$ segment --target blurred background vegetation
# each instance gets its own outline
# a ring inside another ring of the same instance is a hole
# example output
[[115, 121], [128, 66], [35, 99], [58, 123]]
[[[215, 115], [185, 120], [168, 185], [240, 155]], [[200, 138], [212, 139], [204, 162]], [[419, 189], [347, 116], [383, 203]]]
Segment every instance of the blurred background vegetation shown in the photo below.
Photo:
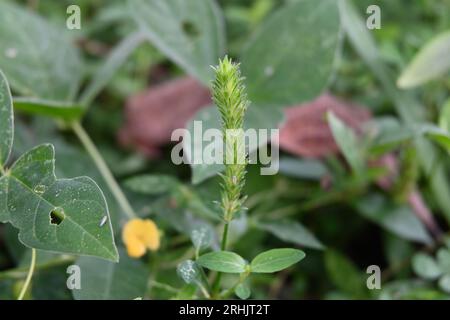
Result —
[[[389, 154], [396, 159], [398, 172], [387, 172], [393, 186], [387, 188], [378, 182], [386, 173], [369, 166], [363, 178], [353, 173], [342, 156], [333, 151], [312, 159], [292, 152], [281, 152], [280, 173], [274, 176], [260, 176], [258, 167], [249, 165], [246, 190], [248, 212], [235, 223], [232, 241], [234, 250], [248, 258], [267, 248], [297, 245], [305, 250], [307, 257], [301, 264], [275, 275], [260, 275], [252, 278], [252, 298], [291, 299], [399, 299], [406, 298], [429, 299], [448, 299], [450, 295], [450, 242], [447, 237], [450, 219], [450, 192], [439, 183], [447, 183], [450, 163], [447, 152], [442, 148], [433, 146], [434, 159], [414, 142], [394, 139], [388, 144], [370, 145], [381, 148], [366, 157], [371, 162], [381, 154]], [[192, 255], [189, 233], [193, 225], [206, 224], [213, 227], [216, 221], [208, 218], [219, 210], [214, 202], [220, 199], [218, 178], [214, 177], [197, 184], [191, 184], [191, 170], [188, 165], [174, 166], [170, 159], [171, 143], [157, 142], [158, 156], [143, 152], [136, 141], [126, 144], [118, 138], [120, 132], [127, 129], [126, 107], [131, 97], [185, 75], [185, 71], [149, 42], [145, 41], [131, 53], [92, 102], [82, 123], [90, 134], [139, 215], [153, 217], [163, 232], [162, 247], [138, 265], [124, 258], [119, 276], [137, 286], [129, 291], [119, 284], [107, 298], [132, 298], [137, 295], [157, 299], [194, 297], [193, 290], [175, 276], [177, 264]], [[376, 3], [382, 10], [382, 29], [369, 32], [375, 39], [380, 55], [376, 63], [382, 64], [390, 83], [372, 68], [347, 37], [343, 41], [327, 91], [335, 97], [371, 111], [367, 127], [355, 120], [364, 133], [363, 137], [371, 143], [370, 122], [382, 127], [405, 121], [397, 105], [411, 107], [411, 114], [419, 114], [414, 123], [437, 123], [450, 89], [450, 78], [446, 76], [403, 94], [395, 94], [395, 81], [421, 48], [436, 35], [450, 29], [450, 0], [359, 0], [354, 2], [356, 9], [364, 19], [367, 6]], [[59, 177], [87, 175], [95, 179], [106, 193], [118, 240], [125, 218], [89, 157], [63, 122], [17, 112], [15, 153], [19, 154], [42, 141], [55, 143]], [[129, 15], [126, 1], [78, 0], [82, 15], [82, 29], [68, 32], [82, 52], [86, 80], [95, 75], [118, 44], [136, 30], [136, 23]], [[220, 0], [219, 4], [225, 16], [227, 53], [237, 59], [249, 38], [270, 15], [288, 1], [266, 0]], [[14, 299], [25, 276], [30, 254], [17, 240], [17, 232], [10, 225], [0, 225], [0, 299]], [[29, 296], [38, 299], [72, 299], [72, 293], [66, 289], [66, 268], [76, 258], [39, 252], [38, 267]], [[52, 24], [64, 28], [67, 16], [66, 9], [72, 1], [26, 0], [13, 2], [35, 12]], [[127, 187], [129, 179], [140, 174], [170, 175], [179, 182], [165, 193], [146, 195]], [[382, 272], [382, 290], [367, 290], [368, 265], [379, 265]], [[423, 223], [415, 211], [422, 205], [432, 216], [430, 224]], [[386, 131], [389, 137], [406, 134], [397, 127], [396, 131]], [[415, 205], [408, 196], [413, 191], [420, 196]], [[88, 267], [99, 268], [94, 262], [82, 261]], [[152, 112], [171, 112], [168, 106]], [[428, 171], [421, 163], [428, 159]], [[86, 88], [88, 81], [82, 81], [82, 88]], [[87, 293], [77, 298], [93, 297]], [[440, 182], [433, 180], [438, 173]]]

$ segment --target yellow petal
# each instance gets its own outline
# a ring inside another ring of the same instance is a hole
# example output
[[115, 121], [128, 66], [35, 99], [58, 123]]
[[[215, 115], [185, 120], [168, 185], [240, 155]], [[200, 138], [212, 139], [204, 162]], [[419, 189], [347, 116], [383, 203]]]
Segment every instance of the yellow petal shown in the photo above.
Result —
[[145, 232], [142, 236], [142, 240], [143, 240], [145, 245], [149, 250], [154, 251], [158, 250], [160, 245], [160, 234], [158, 229], [155, 223], [151, 220], [145, 220], [144, 223], [144, 228]]
[[128, 243], [126, 243], [127, 252], [129, 256], [135, 258], [139, 258], [143, 256], [145, 254], [146, 250], [146, 249], [143, 243], [136, 238], [129, 238], [128, 241]]
[[155, 251], [159, 248], [160, 242], [160, 235], [156, 225], [152, 220], [147, 219], [145, 220], [136, 218], [129, 221], [124, 227], [122, 234], [123, 241], [127, 248], [128, 254], [132, 257], [140, 257], [145, 254], [146, 249], [150, 250]]

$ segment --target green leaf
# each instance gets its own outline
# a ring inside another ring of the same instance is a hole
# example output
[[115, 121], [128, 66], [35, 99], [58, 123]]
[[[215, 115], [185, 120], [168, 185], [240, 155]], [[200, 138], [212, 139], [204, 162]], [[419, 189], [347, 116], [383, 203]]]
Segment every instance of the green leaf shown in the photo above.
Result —
[[450, 31], [447, 31], [436, 36], [427, 44], [422, 48], [403, 72], [397, 83], [400, 88], [411, 88], [425, 83], [446, 74], [450, 69]]
[[203, 255], [198, 258], [197, 263], [202, 266], [208, 269], [215, 271], [227, 273], [242, 273], [246, 271], [247, 263], [242, 257], [235, 253], [227, 251], [218, 251], [216, 252], [211, 252]]
[[441, 110], [439, 118], [439, 127], [443, 130], [449, 132], [450, 132], [450, 99], [448, 99], [445, 103]]
[[363, 149], [359, 142], [357, 137], [351, 128], [347, 127], [344, 123], [331, 112], [327, 113], [328, 121], [335, 141], [339, 147], [343, 154], [345, 158], [356, 174], [357, 173], [361, 173], [364, 168], [364, 160]]
[[411, 141], [418, 136], [418, 132], [411, 127], [407, 127], [399, 122], [397, 118], [389, 117], [383, 117], [381, 118], [375, 119], [372, 123], [377, 134], [375, 138], [370, 147], [372, 153], [379, 154], [383, 154], [393, 150], [393, 149], [398, 148], [403, 144]]
[[240, 284], [235, 288], [235, 290], [234, 291], [236, 295], [237, 296], [241, 299], [245, 300], [249, 298], [251, 294], [251, 291], [249, 286], [247, 282], [245, 282]]
[[190, 284], [203, 285], [204, 282], [202, 276], [202, 271], [195, 261], [191, 260], [186, 260], [179, 264], [177, 268], [177, 273], [182, 280], [187, 284]]
[[52, 145], [47, 144], [36, 147], [19, 158], [1, 181], [0, 185], [6, 185], [7, 192], [0, 193], [0, 205], [6, 203], [7, 212], [0, 212], [0, 221], [10, 221], [19, 231], [19, 239], [25, 245], [33, 248], [64, 253], [96, 256], [114, 261], [118, 260], [117, 250], [114, 243], [108, 209], [103, 193], [94, 181], [87, 177], [80, 177], [72, 179], [56, 179], [54, 172], [54, 149]]
[[339, 289], [343, 292], [348, 294], [352, 297], [359, 298], [365, 297], [367, 292], [366, 281], [362, 272], [356, 268], [354, 264], [344, 256], [338, 252], [333, 250], [327, 250], [325, 254], [325, 266], [331, 280], [335, 285]]
[[450, 274], [450, 250], [445, 248], [442, 248], [438, 250], [437, 255], [437, 261], [439, 266], [443, 273], [447, 273]]
[[447, 293], [449, 293], [450, 295], [450, 274], [446, 274], [439, 279], [438, 284], [441, 289]]
[[284, 221], [274, 221], [260, 222], [256, 224], [256, 227], [269, 232], [284, 241], [296, 244], [302, 246], [321, 250], [324, 248], [322, 243], [307, 229], [301, 224], [295, 221], [286, 220]]
[[[339, 5], [341, 20], [347, 36], [352, 46], [370, 68], [372, 72], [377, 79], [387, 97], [391, 100], [398, 114], [406, 126], [412, 126], [425, 120], [427, 115], [423, 112], [426, 108], [417, 101], [414, 96], [404, 91], [399, 91], [396, 87], [394, 81], [390, 75], [389, 70], [381, 58], [371, 32], [367, 27], [365, 22], [356, 10], [351, 0], [340, 0]], [[434, 161], [438, 156], [435, 149], [423, 139], [418, 139], [415, 143], [422, 168], [427, 176], [430, 175], [430, 184], [434, 198], [444, 213], [448, 221], [450, 221], [450, 187], [446, 177], [445, 167], [443, 163]]]
[[44, 19], [30, 11], [2, 0], [0, 4], [0, 47], [2, 51], [0, 55], [0, 65], [10, 82], [11, 87], [22, 95], [57, 101], [70, 101], [74, 99], [79, 87], [83, 71], [83, 67], [78, 50], [70, 41], [63, 32], [65, 28], [51, 25]]
[[421, 128], [421, 133], [423, 134], [431, 140], [438, 144], [442, 147], [448, 152], [450, 153], [450, 134], [449, 132], [442, 129], [433, 125], [426, 125]]
[[[4, 75], [0, 69], [0, 168], [2, 168], [6, 163], [9, 157], [12, 148], [14, 131], [14, 117], [13, 113], [12, 100], [11, 94], [8, 83]], [[0, 187], [0, 193], [1, 191], [1, 185]], [[1, 211], [1, 204], [0, 209]]]
[[124, 63], [127, 59], [144, 40], [144, 35], [140, 32], [135, 32], [124, 38], [115, 48], [114, 48], [100, 67], [96, 72], [93, 78], [86, 89], [82, 93], [80, 100], [83, 105], [89, 105], [108, 83], [116, 72]]
[[291, 157], [282, 157], [279, 162], [279, 169], [280, 173], [290, 177], [312, 180], [319, 180], [329, 171], [326, 167], [322, 162], [318, 160], [306, 159], [302, 159]]
[[310, 100], [319, 95], [329, 81], [339, 41], [340, 27], [337, 0], [323, 0], [319, 2], [310, 0], [289, 1], [265, 21], [249, 42], [242, 55], [242, 72], [247, 81], [249, 99], [257, 104], [270, 104], [283, 107]]
[[368, 219], [379, 225], [390, 232], [404, 239], [426, 244], [431, 244], [433, 240], [428, 233], [426, 229], [418, 218], [414, 214], [409, 207], [404, 206], [396, 207], [392, 207], [387, 204], [383, 197], [377, 194], [373, 194], [358, 201], [356, 205], [359, 213]]
[[[202, 137], [195, 134], [194, 125], [194, 121], [201, 121], [203, 130], [214, 128], [220, 130], [221, 126], [220, 121], [220, 115], [217, 107], [209, 107], [200, 111], [189, 123], [187, 127], [190, 133], [191, 139], [190, 146], [187, 140], [183, 139], [183, 148], [192, 169], [192, 183], [197, 184], [211, 177], [224, 170], [224, 164], [206, 164], [209, 154], [205, 154], [205, 158], [201, 159], [202, 163], [194, 162], [196, 154], [202, 156], [205, 148], [215, 142], [203, 142]], [[245, 129], [256, 129], [254, 130], [266, 129], [269, 135], [271, 129], [277, 128], [283, 119], [283, 113], [279, 110], [275, 110], [268, 106], [251, 105], [247, 111], [245, 122]], [[256, 152], [258, 146], [266, 145], [268, 140], [259, 140], [257, 146], [247, 146], [249, 153]]]
[[274, 249], [266, 251], [256, 256], [252, 261], [250, 265], [251, 271], [253, 273], [271, 273], [279, 271], [287, 268], [296, 263], [300, 261], [305, 257], [305, 253], [301, 250], [286, 248], [281, 249]]
[[207, 248], [212, 244], [214, 237], [214, 229], [208, 225], [201, 225], [199, 226], [194, 228], [191, 232], [191, 240], [196, 250], [206, 249]]
[[53, 101], [36, 98], [30, 98], [14, 97], [14, 101], [13, 101], [15, 109], [20, 110], [33, 115], [42, 115], [60, 119], [69, 120], [77, 120], [81, 118], [85, 111], [85, 107], [79, 104], [71, 102], [57, 101]]
[[155, 195], [170, 192], [178, 185], [178, 181], [172, 177], [167, 175], [138, 175], [130, 178], [125, 181], [125, 186], [132, 191], [139, 193], [150, 195]]
[[438, 278], [442, 273], [441, 269], [439, 267], [434, 258], [427, 254], [421, 253], [417, 253], [419, 254], [414, 255], [412, 262], [412, 266], [415, 273], [424, 279], [428, 279], [433, 280]]
[[210, 66], [215, 65], [224, 52], [224, 43], [225, 39], [222, 12], [214, 0], [192, 0], [188, 1], [168, 0], [163, 1], [155, 0], [129, 0], [130, 13], [146, 36], [156, 47], [181, 67], [208, 86], [213, 74]]
[[147, 283], [149, 275], [149, 269], [141, 260], [129, 258], [124, 249], [120, 249], [120, 263], [114, 263], [90, 257], [81, 257], [76, 261], [76, 265], [80, 267], [81, 275], [81, 290], [76, 289], [72, 290], [74, 298], [78, 300], [131, 300], [145, 295], [147, 287]]

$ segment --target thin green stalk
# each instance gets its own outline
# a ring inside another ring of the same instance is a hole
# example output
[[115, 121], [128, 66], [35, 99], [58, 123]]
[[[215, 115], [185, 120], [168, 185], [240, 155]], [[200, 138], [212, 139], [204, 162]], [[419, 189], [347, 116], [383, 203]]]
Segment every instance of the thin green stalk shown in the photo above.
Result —
[[24, 297], [28, 289], [31, 282], [32, 277], [34, 272], [36, 260], [36, 249], [32, 249], [32, 253], [30, 267], [24, 284], [19, 295], [18, 300], [23, 300]]
[[229, 227], [229, 223], [225, 223], [222, 237], [221, 246], [221, 250], [224, 251], [226, 250], [227, 240]]
[[125, 214], [131, 219], [137, 216], [125, 195], [114, 177], [105, 161], [95, 145], [87, 133], [84, 129], [79, 122], [75, 122], [70, 126], [79, 139], [93, 160], [104, 179], [115, 198], [118, 203]]

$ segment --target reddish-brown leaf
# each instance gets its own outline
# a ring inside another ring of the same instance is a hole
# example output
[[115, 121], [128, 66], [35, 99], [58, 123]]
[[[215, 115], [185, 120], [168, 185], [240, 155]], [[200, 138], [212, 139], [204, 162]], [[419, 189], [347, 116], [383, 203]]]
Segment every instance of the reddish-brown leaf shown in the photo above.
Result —
[[352, 104], [344, 102], [329, 94], [325, 94], [311, 102], [292, 107], [286, 110], [286, 121], [280, 129], [280, 148], [285, 151], [292, 153], [299, 156], [317, 158], [324, 157], [338, 151], [326, 119], [326, 113], [331, 110], [342, 120], [348, 125], [358, 131], [361, 129], [361, 124], [370, 119], [370, 113], [366, 108]]
[[210, 91], [192, 77], [182, 77], [151, 88], [144, 92], [130, 97], [126, 104], [125, 113], [125, 124], [119, 134], [119, 138], [122, 144], [135, 147], [140, 151], [149, 156], [154, 156], [159, 154], [159, 148], [169, 142], [173, 130], [180, 128], [184, 128], [186, 124], [198, 110], [211, 104]]

